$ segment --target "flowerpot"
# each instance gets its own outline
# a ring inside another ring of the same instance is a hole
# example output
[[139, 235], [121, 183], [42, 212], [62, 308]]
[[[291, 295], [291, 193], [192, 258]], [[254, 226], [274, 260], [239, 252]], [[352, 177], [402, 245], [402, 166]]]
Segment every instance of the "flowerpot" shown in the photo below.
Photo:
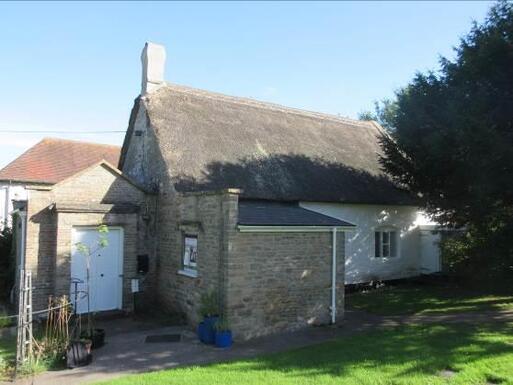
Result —
[[219, 318], [218, 316], [210, 316], [204, 318], [205, 332], [204, 336], [204, 340], [203, 342], [207, 344], [214, 344], [215, 342], [215, 331], [214, 327]]
[[198, 324], [197, 332], [198, 336], [198, 337], [201, 342], [205, 342], [205, 335], [206, 329], [205, 324], [203, 321]]
[[66, 364], [69, 369], [85, 366], [91, 363], [92, 357], [90, 351], [87, 346], [87, 343], [84, 341], [72, 341], [66, 351]]
[[217, 331], [215, 334], [215, 343], [216, 347], [222, 348], [226, 348], [231, 346], [233, 342], [232, 339], [232, 335], [231, 331]]

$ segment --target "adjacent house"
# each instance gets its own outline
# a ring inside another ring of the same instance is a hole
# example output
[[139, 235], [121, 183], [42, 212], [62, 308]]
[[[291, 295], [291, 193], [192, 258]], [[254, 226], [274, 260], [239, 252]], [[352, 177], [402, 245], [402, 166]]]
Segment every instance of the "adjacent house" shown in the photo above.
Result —
[[38, 185], [52, 185], [72, 175], [101, 160], [105, 160], [112, 164], [117, 165], [121, 149], [117, 146], [106, 145], [53, 138], [45, 138], [0, 170], [0, 230], [4, 225], [11, 226], [10, 214], [17, 202], [21, 204], [27, 200], [27, 186]]
[[[71, 281], [76, 279], [78, 290], [84, 290], [84, 265], [74, 266], [71, 260], [72, 245], [86, 237], [94, 236], [97, 223], [106, 223], [113, 226], [108, 235], [111, 246], [99, 254], [110, 254], [100, 271], [95, 272], [94, 283], [95, 292], [93, 303], [100, 302], [97, 309], [121, 308], [122, 289], [129, 290], [130, 281], [121, 286], [123, 271], [130, 275], [137, 268], [122, 260], [136, 260], [138, 243], [133, 235], [133, 243], [123, 241], [121, 236], [137, 234], [138, 203], [146, 201], [146, 193], [124, 177], [114, 165], [118, 163], [121, 148], [115, 146], [50, 138], [45, 138], [0, 171], [0, 179], [6, 193], [4, 212], [16, 216], [17, 268], [32, 271], [34, 278], [34, 307], [38, 310], [46, 306], [49, 295], [70, 294]], [[115, 300], [96, 293], [105, 291], [117, 292]], [[79, 310], [84, 311], [82, 300]]]
[[[117, 169], [108, 161], [101, 161], [52, 183], [36, 183], [28, 188], [26, 252], [19, 266], [33, 270], [37, 284], [36, 302], [41, 306], [49, 294], [73, 294], [83, 286], [84, 260], [74, 246], [76, 242], [95, 243], [95, 226], [103, 223], [109, 226], [109, 246], [92, 258], [91, 311], [132, 310], [136, 291], [143, 290], [145, 300], [155, 300], [165, 309], [184, 314], [192, 326], [199, 320], [198, 312], [202, 296], [213, 291], [218, 294], [220, 311], [228, 318], [236, 338], [246, 338], [318, 324], [334, 323], [344, 315], [344, 290], [346, 284], [407, 277], [438, 271], [440, 263], [434, 226], [418, 209], [414, 197], [394, 185], [381, 171], [379, 137], [385, 133], [376, 122], [358, 121], [170, 84], [164, 81], [165, 49], [161, 46], [147, 42], [142, 54], [143, 73], [141, 94], [135, 100]], [[79, 312], [87, 311], [79, 301], [77, 305]]]

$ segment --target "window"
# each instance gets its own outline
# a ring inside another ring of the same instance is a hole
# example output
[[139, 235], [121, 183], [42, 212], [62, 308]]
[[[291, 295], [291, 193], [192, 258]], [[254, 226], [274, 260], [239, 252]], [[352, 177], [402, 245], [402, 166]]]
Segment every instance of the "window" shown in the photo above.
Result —
[[184, 235], [184, 245], [182, 265], [184, 270], [196, 270], [197, 262], [197, 247], [198, 241], [197, 236], [193, 235]]
[[397, 246], [398, 240], [397, 235], [397, 231], [393, 230], [380, 230], [375, 232], [375, 258], [382, 258], [397, 257]]

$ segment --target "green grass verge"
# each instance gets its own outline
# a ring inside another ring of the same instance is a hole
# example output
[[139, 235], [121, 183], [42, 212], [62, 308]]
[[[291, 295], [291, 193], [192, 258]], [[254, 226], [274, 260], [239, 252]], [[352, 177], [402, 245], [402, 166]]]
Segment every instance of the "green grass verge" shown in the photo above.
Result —
[[16, 337], [6, 337], [4, 338], [0, 338], [0, 380], [4, 380], [9, 379], [14, 369], [14, 364], [16, 356]]
[[371, 291], [346, 295], [346, 306], [376, 314], [383, 315], [418, 314], [433, 314], [463, 312], [471, 312], [489, 310], [498, 310], [513, 309], [513, 295], [471, 292], [455, 286], [437, 286], [425, 285], [421, 286], [409, 285], [386, 287]]
[[99, 383], [105, 385], [147, 385], [151, 384], [188, 385], [275, 384], [358, 385], [483, 384], [492, 383], [513, 384], [513, 324], [499, 324], [478, 327], [454, 325], [409, 326], [357, 335], [322, 344], [283, 353], [269, 355], [254, 359], [205, 366], [187, 367], [136, 375]]

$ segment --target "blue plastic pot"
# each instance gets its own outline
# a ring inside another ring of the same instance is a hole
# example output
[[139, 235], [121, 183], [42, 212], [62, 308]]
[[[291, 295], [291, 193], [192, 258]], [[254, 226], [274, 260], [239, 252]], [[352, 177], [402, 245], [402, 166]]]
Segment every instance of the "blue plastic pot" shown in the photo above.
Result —
[[214, 344], [215, 342], [215, 331], [214, 327], [219, 318], [218, 316], [210, 316], [204, 318], [205, 331], [204, 338], [203, 342], [207, 344]]
[[231, 346], [233, 342], [232, 339], [232, 335], [231, 331], [217, 331], [215, 335], [215, 343], [216, 347], [222, 348], [226, 348]]
[[205, 335], [206, 329], [205, 324], [204, 322], [200, 322], [198, 325], [197, 330], [198, 337], [201, 342], [205, 342]]

